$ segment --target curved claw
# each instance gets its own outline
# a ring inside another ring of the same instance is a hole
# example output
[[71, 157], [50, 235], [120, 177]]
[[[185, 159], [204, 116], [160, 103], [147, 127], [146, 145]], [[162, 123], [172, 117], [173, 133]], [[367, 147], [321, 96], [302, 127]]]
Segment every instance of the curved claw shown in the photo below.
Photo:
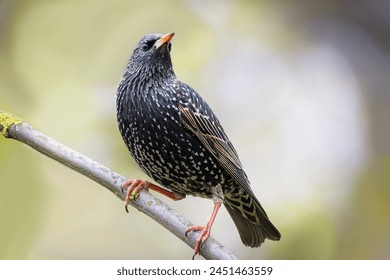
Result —
[[131, 199], [137, 199], [140, 191], [142, 190], [140, 189], [148, 189], [148, 182], [144, 180], [138, 180], [140, 179], [133, 180], [131, 179], [126, 181], [122, 184], [121, 188], [123, 193], [127, 186], [128, 186], [126, 193], [125, 200], [125, 209], [127, 213], [129, 213], [128, 208]]
[[188, 237], [188, 233], [194, 231], [199, 231], [203, 230], [204, 227], [202, 226], [191, 226], [187, 228], [185, 232], [185, 236]]
[[203, 247], [210, 235], [211, 228], [215, 219], [217, 213], [219, 209], [222, 204], [222, 200], [216, 200], [214, 203], [214, 208], [211, 216], [210, 219], [206, 225], [207, 226], [192, 226], [188, 227], [185, 233], [186, 238], [187, 234], [192, 231], [201, 231], [199, 236], [196, 242], [194, 250], [194, 254], [192, 258], [193, 260], [198, 253], [199, 255], [199, 249]]
[[210, 234], [210, 227], [208, 222], [206, 226], [194, 226], [188, 227], [185, 233], [185, 236], [188, 237], [188, 233], [192, 231], [201, 231], [199, 236], [197, 239], [194, 250], [194, 254], [192, 258], [193, 261], [195, 257], [199, 252], [200, 248], [204, 248], [203, 247], [207, 239], [209, 238]]
[[137, 199], [140, 191], [143, 189], [148, 190], [150, 189], [160, 193], [174, 200], [178, 200], [182, 199], [186, 196], [174, 193], [156, 185], [145, 180], [136, 179], [134, 180], [131, 179], [124, 182], [121, 187], [122, 192], [124, 192], [127, 187], [127, 190], [125, 200], [125, 209], [127, 213], [128, 211], [128, 206], [130, 202], [131, 199]]

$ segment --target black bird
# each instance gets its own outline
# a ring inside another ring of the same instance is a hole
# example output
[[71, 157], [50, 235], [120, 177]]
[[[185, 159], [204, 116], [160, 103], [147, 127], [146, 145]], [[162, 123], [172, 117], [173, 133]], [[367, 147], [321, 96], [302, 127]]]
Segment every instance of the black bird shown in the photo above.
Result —
[[155, 190], [175, 200], [181, 199], [188, 195], [213, 199], [215, 206], [207, 226], [194, 226], [187, 229], [186, 234], [192, 231], [201, 231], [195, 247], [195, 256], [210, 234], [210, 230], [218, 210], [223, 202], [234, 222], [245, 246], [259, 247], [265, 239], [278, 240], [282, 237], [270, 220], [251, 189], [249, 181], [236, 152], [219, 121], [207, 103], [193, 88], [177, 79], [173, 69], [170, 54], [173, 33], [165, 34], [148, 34], [141, 39], [134, 50], [117, 90], [116, 105], [119, 130], [132, 156], [143, 171], [163, 187], [158, 186], [144, 180], [129, 180], [123, 184], [124, 190], [128, 185], [126, 200], [126, 210], [131, 196], [143, 188]]

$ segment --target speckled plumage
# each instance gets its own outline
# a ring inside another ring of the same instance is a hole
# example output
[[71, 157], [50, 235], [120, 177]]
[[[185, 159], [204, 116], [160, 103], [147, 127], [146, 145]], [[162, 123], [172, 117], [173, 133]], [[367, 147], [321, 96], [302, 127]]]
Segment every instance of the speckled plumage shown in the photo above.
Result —
[[188, 195], [210, 198], [217, 196], [222, 200], [236, 225], [244, 244], [253, 247], [259, 247], [265, 238], [279, 241], [280, 235], [278, 231], [272, 224], [251, 189], [250, 184], [235, 150], [214, 113], [208, 105], [194, 89], [177, 79], [173, 70], [170, 55], [171, 42], [167, 42], [161, 46], [155, 46], [156, 42], [164, 36], [160, 34], [150, 34], [143, 37], [137, 45], [129, 62], [118, 88], [117, 95], [117, 115], [119, 130], [130, 152], [141, 169], [163, 187], [171, 191], [178, 197], [184, 197]]

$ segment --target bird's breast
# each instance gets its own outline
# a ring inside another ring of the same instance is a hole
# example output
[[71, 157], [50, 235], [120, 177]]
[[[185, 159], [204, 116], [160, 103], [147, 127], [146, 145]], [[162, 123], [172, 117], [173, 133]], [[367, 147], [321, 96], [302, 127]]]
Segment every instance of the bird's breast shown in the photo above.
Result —
[[178, 193], [189, 194], [208, 197], [211, 197], [211, 186], [215, 185], [214, 182], [220, 182], [223, 176], [222, 171], [216, 160], [210, 156], [199, 140], [181, 123], [178, 102], [173, 98], [167, 98], [170, 94], [161, 92], [156, 93], [154, 89], [149, 89], [149, 92], [141, 98], [131, 98], [128, 103], [127, 114], [120, 128], [123, 138], [132, 155], [142, 170], [159, 183], [168, 188]]

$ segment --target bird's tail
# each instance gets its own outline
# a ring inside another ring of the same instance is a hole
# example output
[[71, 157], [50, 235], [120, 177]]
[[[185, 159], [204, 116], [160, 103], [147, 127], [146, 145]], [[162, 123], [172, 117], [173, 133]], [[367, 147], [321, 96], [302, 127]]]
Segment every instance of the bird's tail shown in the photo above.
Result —
[[281, 236], [279, 232], [269, 219], [266, 213], [256, 198], [252, 195], [245, 193], [245, 195], [241, 194], [240, 196], [234, 197], [226, 195], [224, 198], [224, 204], [235, 224], [237, 228], [244, 245], [251, 247], [258, 247], [263, 243], [266, 238], [275, 241], [279, 240]]

